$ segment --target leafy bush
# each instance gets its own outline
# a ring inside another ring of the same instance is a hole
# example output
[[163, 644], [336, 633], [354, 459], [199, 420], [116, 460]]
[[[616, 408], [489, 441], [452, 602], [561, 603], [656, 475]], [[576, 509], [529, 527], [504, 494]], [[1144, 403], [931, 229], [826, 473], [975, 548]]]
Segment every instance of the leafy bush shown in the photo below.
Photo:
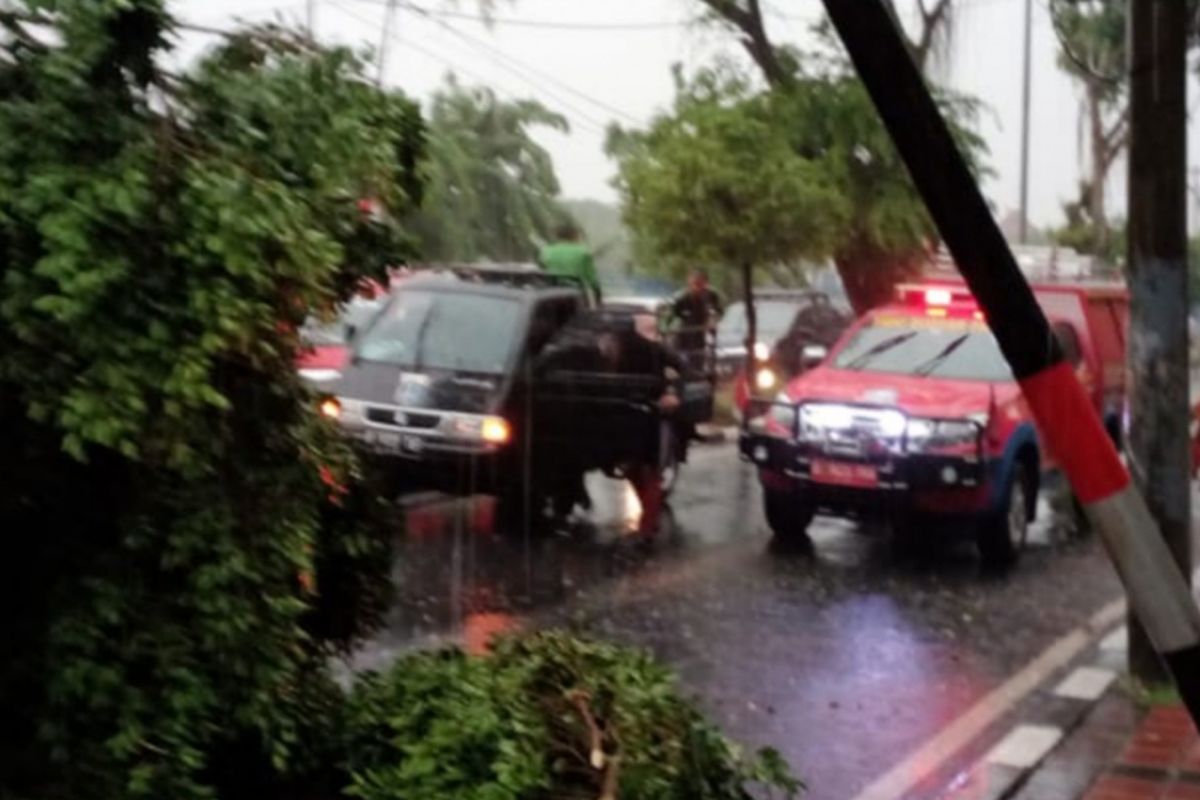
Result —
[[455, 650], [417, 655], [400, 661], [386, 672], [365, 677], [353, 691], [347, 716], [348, 769], [353, 779], [347, 794], [366, 800], [538, 800], [542, 798], [632, 798], [638, 800], [746, 800], [754, 783], [792, 798], [801, 789], [778, 754], [769, 749], [747, 759], [681, 696], [668, 671], [640, 652], [574, 638], [563, 633], [545, 633], [530, 637], [502, 640], [489, 657], [472, 657]]
[[[423, 126], [416, 106], [401, 94], [377, 89], [354, 52], [319, 48], [304, 37], [265, 27], [220, 39], [198, 64], [180, 73], [166, 70], [175, 26], [160, 0], [26, 0], [0, 8], [0, 439], [2, 443], [0, 598], [8, 612], [0, 624], [0, 796], [85, 799], [298, 796], [286, 787], [311, 784], [342, 701], [326, 667], [330, 654], [361, 637], [382, 608], [388, 568], [387, 531], [374, 523], [379, 508], [357, 483], [354, 458], [295, 374], [299, 327], [310, 310], [334, 308], [363, 279], [406, 256], [409, 236], [395, 220], [415, 205]], [[357, 204], [369, 196], [393, 214], [365, 216]]]

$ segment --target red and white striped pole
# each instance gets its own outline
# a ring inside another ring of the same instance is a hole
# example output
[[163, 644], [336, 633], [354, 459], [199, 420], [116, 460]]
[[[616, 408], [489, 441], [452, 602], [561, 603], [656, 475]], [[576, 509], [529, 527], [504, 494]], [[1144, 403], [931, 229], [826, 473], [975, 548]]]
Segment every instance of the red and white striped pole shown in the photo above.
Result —
[[1048, 448], [1060, 462], [1087, 515], [1100, 534], [1122, 580], [1131, 605], [1164, 660], [1194, 721], [1200, 727], [1200, 615], [1188, 585], [1095, 411], [1069, 365], [995, 221], [932, 96], [882, 0], [823, 0], [827, 11], [959, 269], [986, 314], [987, 321], [1022, 388]]

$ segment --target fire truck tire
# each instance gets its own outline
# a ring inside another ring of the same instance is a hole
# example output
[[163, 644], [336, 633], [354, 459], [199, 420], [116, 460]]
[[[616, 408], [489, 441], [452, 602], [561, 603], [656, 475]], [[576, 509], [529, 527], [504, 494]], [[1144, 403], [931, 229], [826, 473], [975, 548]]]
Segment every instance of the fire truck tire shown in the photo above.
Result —
[[1025, 466], [1019, 463], [1014, 466], [1008, 487], [1007, 496], [999, 509], [983, 519], [978, 536], [978, 546], [983, 563], [990, 567], [1006, 567], [1014, 564], [1025, 545], [1028, 536], [1031, 483], [1027, 475]]
[[764, 488], [764, 510], [767, 521], [774, 535], [781, 541], [799, 541], [807, 539], [807, 530], [813, 519], [815, 513], [812, 507], [801, 498], [797, 493]]

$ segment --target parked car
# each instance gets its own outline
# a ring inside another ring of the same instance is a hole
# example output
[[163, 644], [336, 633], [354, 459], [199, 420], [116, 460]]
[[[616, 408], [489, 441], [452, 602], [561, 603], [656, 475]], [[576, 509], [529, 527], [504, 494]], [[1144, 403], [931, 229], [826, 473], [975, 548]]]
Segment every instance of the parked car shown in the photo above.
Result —
[[[944, 280], [900, 287], [898, 300], [859, 319], [817, 367], [792, 380], [773, 402], [755, 404], [740, 440], [742, 456], [758, 466], [768, 522], [778, 537], [802, 537], [816, 512], [851, 517], [884, 516], [898, 535], [920, 536], [922, 518], [958, 517], [974, 532], [981, 554], [989, 563], [1010, 563], [1024, 546], [1044, 474], [1054, 467], [1053, 454], [1044, 451], [1025, 400], [966, 285]], [[1127, 293], [1122, 286], [1103, 284], [1036, 284], [1033, 290], [1065, 352], [1112, 436], [1119, 439], [1125, 400], [1125, 342], [1128, 313]]]
[[793, 344], [789, 351], [808, 343], [822, 343], [829, 347], [851, 323], [851, 317], [823, 292], [808, 290], [768, 290], [755, 291], [756, 341], [754, 348], [754, 368], [749, 368], [745, 341], [748, 325], [745, 302], [739, 301], [729, 305], [718, 326], [716, 338], [718, 374], [727, 380], [748, 373], [784, 354], [779, 348], [785, 339]]
[[338, 379], [347, 360], [352, 340], [358, 332], [364, 330], [383, 307], [387, 298], [387, 290], [381, 285], [374, 282], [367, 282], [363, 289], [342, 307], [335, 318], [327, 322], [313, 316], [306, 321], [300, 332], [301, 338], [305, 345], [297, 360], [297, 368], [301, 377], [313, 384], [325, 384]]

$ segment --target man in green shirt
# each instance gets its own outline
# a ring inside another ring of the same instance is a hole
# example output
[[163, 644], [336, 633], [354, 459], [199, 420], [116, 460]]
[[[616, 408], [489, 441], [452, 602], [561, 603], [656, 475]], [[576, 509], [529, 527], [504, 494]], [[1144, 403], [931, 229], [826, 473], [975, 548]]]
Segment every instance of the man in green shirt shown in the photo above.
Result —
[[573, 278], [592, 298], [597, 306], [601, 301], [601, 289], [598, 276], [590, 249], [582, 240], [581, 233], [573, 223], [565, 222], [557, 229], [555, 241], [544, 246], [538, 256], [538, 263], [548, 274]]

